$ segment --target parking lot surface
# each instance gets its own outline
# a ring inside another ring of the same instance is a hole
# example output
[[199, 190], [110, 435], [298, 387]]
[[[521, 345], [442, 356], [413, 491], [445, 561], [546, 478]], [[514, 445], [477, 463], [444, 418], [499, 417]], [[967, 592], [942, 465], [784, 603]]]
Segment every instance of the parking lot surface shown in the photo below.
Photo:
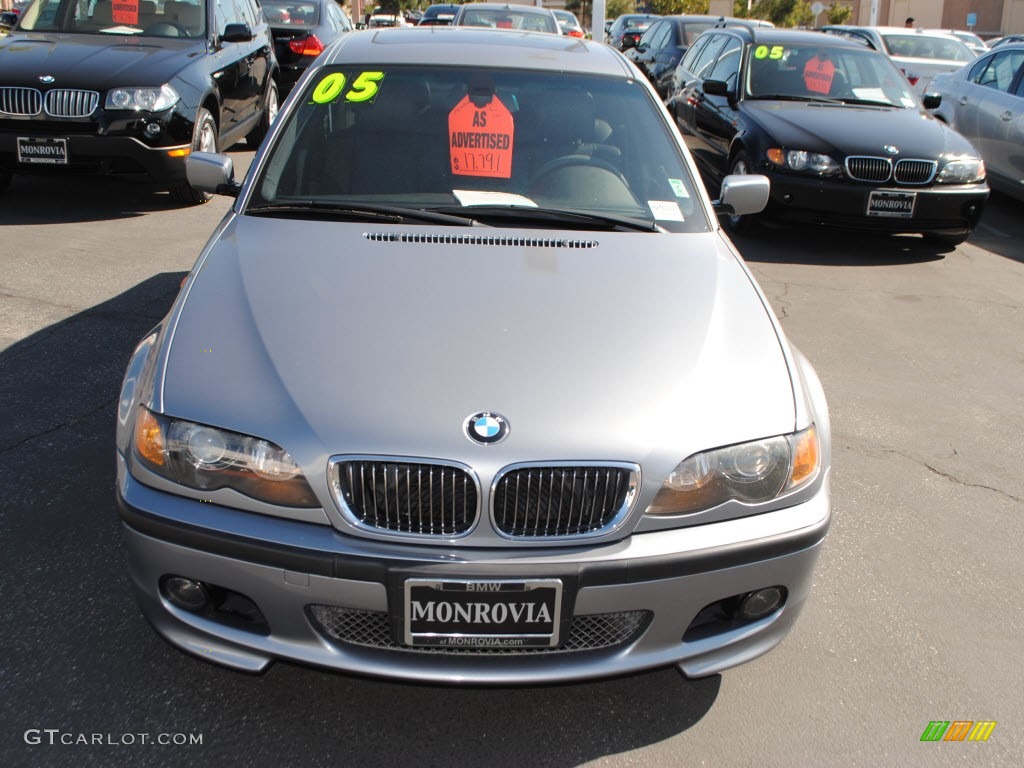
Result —
[[[179, 208], [155, 189], [89, 180], [56, 183], [18, 178], [0, 201], [0, 547], [4, 595], [0, 765], [95, 765], [738, 766], [1017, 765], [1024, 748], [1024, 666], [1020, 665], [1024, 619], [1013, 598], [1024, 574], [1024, 440], [1024, 227], [1019, 204], [996, 196], [969, 242], [940, 254], [916, 237], [880, 239], [861, 234], [780, 230], [737, 241], [793, 342], [812, 360], [823, 381], [832, 412], [834, 523], [818, 566], [811, 599], [794, 631], [773, 653], [722, 675], [688, 682], [674, 668], [586, 684], [520, 689], [453, 688], [396, 684], [278, 663], [265, 676], [249, 676], [213, 666], [170, 648], [145, 623], [129, 590], [114, 499], [114, 415], [121, 375], [133, 346], [163, 315], [206, 239], [231, 202], [221, 197], [199, 208]], [[987, 743], [920, 741], [931, 721], [996, 721]], [[242, 171], [252, 155], [231, 153]]]

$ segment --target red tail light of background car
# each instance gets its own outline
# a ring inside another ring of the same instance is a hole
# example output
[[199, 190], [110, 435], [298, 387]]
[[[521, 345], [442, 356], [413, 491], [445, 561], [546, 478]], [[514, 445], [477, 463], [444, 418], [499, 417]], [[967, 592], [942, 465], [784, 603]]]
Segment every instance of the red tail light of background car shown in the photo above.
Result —
[[289, 47], [291, 51], [297, 54], [307, 56], [317, 56], [324, 51], [325, 46], [313, 33], [305, 37], [294, 39], [289, 41]]

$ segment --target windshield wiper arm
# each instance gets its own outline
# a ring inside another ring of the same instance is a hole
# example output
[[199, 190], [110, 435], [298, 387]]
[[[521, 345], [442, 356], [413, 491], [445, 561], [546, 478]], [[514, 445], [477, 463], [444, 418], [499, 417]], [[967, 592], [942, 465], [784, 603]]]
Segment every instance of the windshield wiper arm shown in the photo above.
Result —
[[598, 226], [608, 230], [659, 232], [663, 231], [653, 219], [640, 218], [582, 210], [538, 207], [517, 205], [481, 205], [477, 206], [455, 206], [438, 208], [433, 210], [449, 214], [470, 214], [478, 218], [491, 220], [495, 219], [513, 222], [550, 223], [577, 225], [582, 229]]
[[839, 104], [844, 102], [844, 100], [825, 96], [796, 95], [790, 94], [768, 94], [762, 95], [758, 94], [752, 98], [759, 100], [775, 100], [796, 101], [812, 103], [822, 103]]
[[359, 220], [367, 219], [401, 224], [407, 220], [461, 226], [481, 226], [478, 222], [471, 217], [449, 213], [444, 213], [429, 209], [416, 209], [396, 206], [341, 202], [310, 201], [299, 200], [256, 205], [246, 208], [245, 213], [259, 215], [307, 215], [311, 214]]

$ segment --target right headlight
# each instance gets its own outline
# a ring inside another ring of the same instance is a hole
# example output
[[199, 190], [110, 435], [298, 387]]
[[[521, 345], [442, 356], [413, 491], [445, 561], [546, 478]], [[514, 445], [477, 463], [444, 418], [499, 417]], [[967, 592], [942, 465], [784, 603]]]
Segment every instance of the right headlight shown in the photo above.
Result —
[[105, 109], [112, 110], [124, 110], [154, 112], [159, 112], [173, 107], [180, 99], [178, 94], [169, 84], [158, 88], [148, 87], [132, 87], [114, 88], [108, 91], [105, 103]]
[[707, 509], [730, 500], [752, 503], [765, 502], [810, 482], [817, 473], [820, 463], [820, 453], [815, 427], [811, 426], [800, 432], [735, 445], [695, 454], [680, 462], [665, 481], [662, 488], [646, 511], [650, 515], [675, 515]]
[[136, 417], [133, 440], [135, 457], [148, 469], [174, 482], [193, 489], [209, 491], [228, 488], [255, 499], [272, 504], [300, 507], [318, 507], [317, 500], [299, 467], [286, 451], [267, 440], [155, 413], [140, 405]]
[[936, 183], [948, 183], [959, 184], [976, 183], [985, 179], [986, 173], [984, 163], [981, 158], [966, 156], [956, 158], [952, 158], [943, 166], [936, 179]]

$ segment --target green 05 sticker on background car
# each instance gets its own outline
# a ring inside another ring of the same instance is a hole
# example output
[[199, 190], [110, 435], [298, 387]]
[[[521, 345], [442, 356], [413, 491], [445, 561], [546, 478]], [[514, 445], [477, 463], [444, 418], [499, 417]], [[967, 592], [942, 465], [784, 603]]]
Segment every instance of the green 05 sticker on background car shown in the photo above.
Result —
[[[345, 95], [345, 101], [358, 103], [372, 101], [378, 93], [380, 83], [386, 74], [380, 71], [365, 71], [356, 76], [352, 81]], [[327, 75], [316, 86], [311, 97], [313, 102], [319, 104], [326, 104], [331, 103], [338, 99], [344, 91], [348, 82], [344, 73], [335, 72]]]

